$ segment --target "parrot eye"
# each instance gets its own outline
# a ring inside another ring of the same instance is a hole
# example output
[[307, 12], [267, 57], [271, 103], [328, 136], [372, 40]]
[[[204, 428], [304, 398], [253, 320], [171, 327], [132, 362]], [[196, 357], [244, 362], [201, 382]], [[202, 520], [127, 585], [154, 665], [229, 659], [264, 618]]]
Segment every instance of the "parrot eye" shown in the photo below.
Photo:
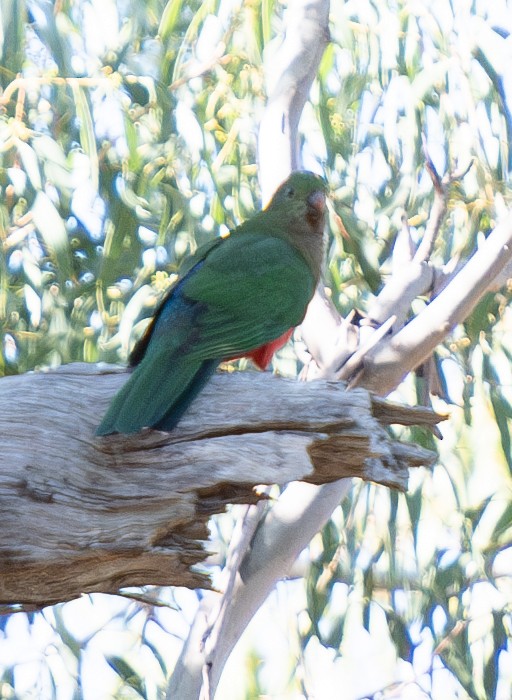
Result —
[[294, 188], [290, 186], [290, 187], [287, 188], [285, 193], [287, 198], [291, 198], [294, 196], [295, 192]]

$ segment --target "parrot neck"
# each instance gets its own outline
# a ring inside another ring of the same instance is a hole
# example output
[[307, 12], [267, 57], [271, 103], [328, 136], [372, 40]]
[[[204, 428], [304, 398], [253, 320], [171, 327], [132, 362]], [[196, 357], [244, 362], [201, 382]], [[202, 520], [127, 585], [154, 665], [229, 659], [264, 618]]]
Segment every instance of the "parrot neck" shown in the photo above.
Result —
[[235, 232], [265, 231], [269, 235], [283, 239], [293, 246], [305, 260], [316, 282], [319, 280], [324, 258], [324, 234], [325, 218], [323, 214], [315, 214], [305, 209], [284, 212], [276, 210], [267, 209], [258, 213], [247, 222], [238, 227]]
[[306, 261], [315, 279], [315, 283], [319, 281], [321, 271], [324, 257], [324, 239], [323, 230], [319, 232], [304, 231], [303, 227], [294, 233], [293, 237], [288, 236], [284, 236]]

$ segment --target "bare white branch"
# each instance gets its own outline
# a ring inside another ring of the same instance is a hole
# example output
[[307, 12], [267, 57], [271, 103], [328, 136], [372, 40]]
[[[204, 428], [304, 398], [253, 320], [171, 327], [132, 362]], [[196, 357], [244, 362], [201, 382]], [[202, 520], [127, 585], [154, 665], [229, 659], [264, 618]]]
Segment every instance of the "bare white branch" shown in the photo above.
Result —
[[391, 338], [383, 340], [365, 359], [365, 366], [358, 385], [369, 389], [381, 395], [385, 395], [398, 385], [406, 374], [423, 362], [446, 337], [456, 324], [461, 322], [467, 317], [512, 259], [512, 224], [510, 219], [501, 224], [490, 234], [482, 245], [429, 305], [397, 334]]
[[266, 66], [267, 85], [269, 85], [267, 106], [260, 125], [258, 144], [259, 162], [259, 172], [263, 203], [265, 204], [282, 181], [294, 170], [300, 167], [298, 132], [299, 121], [320, 61], [329, 38], [328, 22], [329, 8], [329, 0], [296, 0], [288, 5], [284, 38], [278, 49], [274, 51], [272, 46], [267, 49]]

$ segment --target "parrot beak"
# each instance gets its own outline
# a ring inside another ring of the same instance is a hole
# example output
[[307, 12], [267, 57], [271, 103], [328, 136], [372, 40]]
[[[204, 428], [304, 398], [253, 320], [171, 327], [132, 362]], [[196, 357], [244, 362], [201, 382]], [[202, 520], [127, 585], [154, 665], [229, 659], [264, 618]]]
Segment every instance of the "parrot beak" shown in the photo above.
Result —
[[323, 214], [325, 209], [326, 203], [326, 198], [324, 192], [320, 190], [311, 193], [307, 198], [307, 205], [318, 215]]

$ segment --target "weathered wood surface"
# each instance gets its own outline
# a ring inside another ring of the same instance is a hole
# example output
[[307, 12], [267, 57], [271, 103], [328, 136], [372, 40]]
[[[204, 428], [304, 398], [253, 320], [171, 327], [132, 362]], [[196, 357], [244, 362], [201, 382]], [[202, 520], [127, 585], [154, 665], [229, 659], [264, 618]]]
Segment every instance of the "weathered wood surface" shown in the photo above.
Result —
[[76, 363], [48, 373], [33, 373], [0, 379], [0, 495], [3, 520], [0, 541], [0, 603], [42, 606], [94, 591], [117, 593], [123, 587], [150, 584], [209, 587], [208, 576], [194, 566], [205, 559], [208, 516], [224, 509], [227, 504], [254, 502], [254, 485], [304, 480], [319, 484], [352, 475], [405, 489], [409, 467], [431, 464], [434, 455], [420, 448], [391, 441], [381, 424], [393, 422], [432, 424], [440, 419], [427, 410], [405, 410], [372, 397], [364, 390], [346, 391], [340, 383], [325, 381], [301, 383], [262, 373], [217, 374], [173, 432], [145, 431], [137, 436], [94, 437], [94, 430], [111, 397], [126, 379], [126, 372], [116, 368]]

